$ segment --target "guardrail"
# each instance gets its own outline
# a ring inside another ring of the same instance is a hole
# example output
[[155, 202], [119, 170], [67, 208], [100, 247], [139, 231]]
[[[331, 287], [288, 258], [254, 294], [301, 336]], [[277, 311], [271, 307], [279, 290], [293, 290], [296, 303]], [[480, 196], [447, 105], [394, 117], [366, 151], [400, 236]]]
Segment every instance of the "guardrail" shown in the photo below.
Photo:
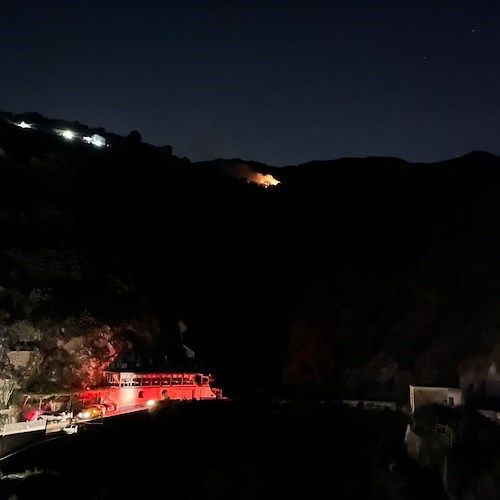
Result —
[[38, 420], [34, 421], [29, 421], [12, 423], [8, 424], [4, 424], [3, 428], [1, 428], [0, 435], [4, 436], [7, 435], [20, 433], [27, 432], [37, 431], [46, 429], [47, 421], [45, 420]]
[[340, 400], [340, 403], [346, 406], [353, 407], [357, 407], [369, 410], [379, 410], [387, 408], [393, 411], [397, 411], [397, 403], [390, 401], [366, 400]]
[[55, 432], [59, 432], [65, 427], [72, 423], [72, 419], [65, 419], [67, 420], [59, 421], [47, 421], [46, 430], [47, 434]]

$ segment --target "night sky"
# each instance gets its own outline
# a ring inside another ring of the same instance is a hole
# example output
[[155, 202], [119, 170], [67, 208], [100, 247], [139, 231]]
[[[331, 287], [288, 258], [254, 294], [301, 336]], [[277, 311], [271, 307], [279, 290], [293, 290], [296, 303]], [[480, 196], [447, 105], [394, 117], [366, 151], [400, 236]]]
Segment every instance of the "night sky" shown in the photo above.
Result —
[[0, 110], [14, 112], [37, 111], [50, 118], [68, 119], [124, 135], [139, 129], [144, 141], [159, 146], [172, 144], [174, 154], [194, 161], [238, 157], [278, 166], [345, 157], [396, 156], [412, 162], [440, 161], [478, 149], [500, 154], [500, 0], [286, 0], [80, 0], [1, 0], [2, 47], [0, 89]]

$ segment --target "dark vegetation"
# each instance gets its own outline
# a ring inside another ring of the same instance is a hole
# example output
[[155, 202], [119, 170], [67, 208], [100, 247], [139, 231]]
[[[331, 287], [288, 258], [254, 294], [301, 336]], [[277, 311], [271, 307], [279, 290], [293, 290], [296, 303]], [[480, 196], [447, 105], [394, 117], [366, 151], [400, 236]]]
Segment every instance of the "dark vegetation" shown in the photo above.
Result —
[[[0, 184], [3, 188], [0, 200], [2, 324], [5, 331], [23, 319], [50, 336], [48, 326], [85, 312], [102, 324], [120, 325], [121, 340], [131, 338], [143, 361], [159, 363], [166, 351], [171, 366], [184, 364], [178, 321], [182, 319], [187, 327], [183, 341], [196, 352], [197, 368], [214, 373], [217, 384], [233, 395], [273, 393], [407, 399], [408, 383], [457, 386], [462, 369], [483, 373], [497, 359], [500, 336], [500, 245], [499, 158], [482, 151], [433, 164], [412, 164], [396, 158], [350, 158], [278, 168], [237, 159], [194, 163], [171, 154], [171, 148], [157, 148], [143, 142], [138, 130], [123, 138], [99, 129], [111, 146], [103, 150], [38, 131], [18, 129], [7, 121], [0, 123]], [[242, 164], [277, 177], [282, 183], [266, 189], [239, 179], [238, 169]], [[157, 328], [143, 334], [139, 321], [157, 322]], [[10, 348], [30, 348], [15, 342]]]
[[495, 500], [500, 497], [500, 458], [498, 452], [500, 444], [500, 429], [498, 424], [467, 406], [451, 408], [435, 404], [418, 407], [413, 416], [413, 432], [423, 440], [418, 458], [413, 456], [422, 467], [438, 476], [445, 477], [446, 489], [450, 498]]
[[[152, 415], [142, 413], [105, 423], [102, 428], [97, 425], [85, 432], [48, 443], [39, 449], [34, 448], [2, 465], [3, 479], [1, 483], [5, 497], [15, 493], [20, 500], [48, 491], [63, 491], [73, 499], [119, 499], [162, 498], [175, 490], [175, 497], [185, 499], [334, 498], [351, 499], [368, 498], [394, 500], [446, 500], [439, 478], [407, 457], [403, 444], [406, 421], [402, 414], [390, 410], [368, 413], [356, 408], [346, 409], [303, 403], [287, 406], [280, 405], [217, 401], [197, 403], [169, 403]], [[23, 478], [10, 475], [12, 470], [39, 472]]]

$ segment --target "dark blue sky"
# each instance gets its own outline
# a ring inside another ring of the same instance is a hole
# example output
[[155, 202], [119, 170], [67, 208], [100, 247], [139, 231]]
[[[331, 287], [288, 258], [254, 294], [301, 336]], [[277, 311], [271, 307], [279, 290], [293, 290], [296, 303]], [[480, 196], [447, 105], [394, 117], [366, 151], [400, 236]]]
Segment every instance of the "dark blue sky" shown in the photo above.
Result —
[[134, 128], [140, 131], [144, 141], [157, 145], [171, 144], [175, 155], [186, 156], [193, 161], [237, 157], [278, 166], [350, 156], [395, 156], [411, 161], [438, 161], [479, 149], [500, 155], [500, 0], [332, 0], [328, 1], [242, 0], [3, 0], [1, 9], [2, 47], [0, 90], [0, 110], [16, 112], [37, 111], [50, 118], [74, 120], [124, 135]]

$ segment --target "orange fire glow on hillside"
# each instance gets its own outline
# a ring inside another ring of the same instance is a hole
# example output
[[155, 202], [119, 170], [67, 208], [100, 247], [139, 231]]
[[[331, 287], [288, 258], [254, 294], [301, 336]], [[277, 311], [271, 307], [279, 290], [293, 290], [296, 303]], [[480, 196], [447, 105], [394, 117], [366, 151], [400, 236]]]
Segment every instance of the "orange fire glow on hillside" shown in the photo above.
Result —
[[270, 174], [262, 174], [257, 172], [253, 172], [253, 173], [248, 179], [247, 177], [247, 182], [252, 182], [258, 184], [263, 187], [266, 188], [280, 184], [280, 181], [275, 178]]
[[247, 183], [253, 183], [266, 188], [280, 184], [280, 181], [270, 174], [263, 174], [259, 172], [254, 171], [249, 165], [245, 164], [241, 164], [225, 169], [226, 173], [234, 177], [246, 180]]

